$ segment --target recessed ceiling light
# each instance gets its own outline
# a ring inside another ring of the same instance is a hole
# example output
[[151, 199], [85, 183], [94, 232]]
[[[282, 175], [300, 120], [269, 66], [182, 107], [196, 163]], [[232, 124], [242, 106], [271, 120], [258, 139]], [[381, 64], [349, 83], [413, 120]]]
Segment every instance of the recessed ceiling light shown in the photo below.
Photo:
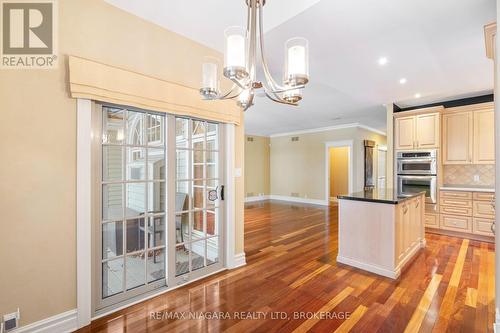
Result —
[[420, 93], [416, 93], [415, 96], [415, 98], [420, 98], [421, 96], [421, 94]]
[[401, 78], [399, 81], [400, 84], [406, 84], [407, 83], [407, 79], [405, 78]]
[[388, 63], [388, 59], [386, 57], [382, 57], [378, 59], [378, 64], [382, 66], [386, 65]]

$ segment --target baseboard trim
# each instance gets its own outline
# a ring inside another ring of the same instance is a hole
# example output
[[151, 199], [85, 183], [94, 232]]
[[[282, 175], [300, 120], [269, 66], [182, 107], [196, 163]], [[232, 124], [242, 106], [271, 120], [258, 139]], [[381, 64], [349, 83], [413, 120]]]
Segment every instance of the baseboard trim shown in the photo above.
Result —
[[245, 203], [254, 202], [260, 201], [269, 200], [270, 196], [268, 195], [264, 195], [260, 196], [256, 196], [246, 197], [245, 199]]
[[246, 265], [246, 256], [245, 252], [241, 252], [241, 253], [235, 255], [234, 258], [234, 266], [230, 268], [232, 269], [240, 267]]
[[63, 333], [72, 332], [78, 329], [77, 314], [77, 310], [73, 309], [57, 315], [35, 322], [25, 326], [22, 326], [11, 332], [14, 333], [28, 333], [26, 332], [35, 333]]
[[327, 206], [329, 203], [327, 199], [327, 201], [318, 199], [311, 199], [299, 197], [286, 196], [278, 195], [265, 195], [261, 196], [245, 197], [245, 203], [257, 202], [262, 201], [269, 200], [273, 200], [291, 202], [318, 205]]
[[495, 242], [495, 238], [491, 236], [486, 236], [480, 235], [464, 232], [453, 231], [451, 230], [440, 229], [429, 227], [425, 227], [425, 231], [429, 233], [461, 238], [474, 240], [486, 242], [490, 243], [494, 243]]
[[349, 258], [338, 255], [337, 258], [337, 262], [348, 265], [358, 268], [380, 275], [394, 279], [398, 279], [402, 272], [409, 263], [413, 260], [420, 249], [426, 246], [426, 239], [421, 239], [413, 245], [413, 247], [409, 249], [406, 255], [394, 269], [394, 270], [358, 261], [354, 259]]
[[360, 262], [351, 258], [343, 257], [339, 255], [337, 258], [337, 262], [358, 268], [367, 271], [383, 276], [388, 277], [392, 279], [397, 279], [402, 271], [398, 270], [389, 270], [385, 268], [378, 266]]
[[396, 268], [396, 271], [400, 271], [399, 272], [398, 276], [413, 260], [418, 252], [426, 246], [426, 242], [425, 237], [422, 241], [422, 239], [414, 244], [414, 246], [408, 250], [408, 252], [405, 256], [400, 262]]
[[283, 201], [310, 204], [317, 205], [328, 206], [328, 200], [313, 199], [298, 197], [287, 196], [275, 195], [270, 195], [269, 198], [271, 200]]

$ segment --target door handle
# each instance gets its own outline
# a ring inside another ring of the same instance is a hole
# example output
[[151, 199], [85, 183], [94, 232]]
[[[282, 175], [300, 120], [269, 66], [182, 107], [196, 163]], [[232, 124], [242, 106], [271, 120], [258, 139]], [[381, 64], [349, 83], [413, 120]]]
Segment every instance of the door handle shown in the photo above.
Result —
[[221, 184], [220, 195], [221, 200], [225, 200], [225, 194], [224, 189], [225, 191], [225, 187], [226, 186], [222, 185]]

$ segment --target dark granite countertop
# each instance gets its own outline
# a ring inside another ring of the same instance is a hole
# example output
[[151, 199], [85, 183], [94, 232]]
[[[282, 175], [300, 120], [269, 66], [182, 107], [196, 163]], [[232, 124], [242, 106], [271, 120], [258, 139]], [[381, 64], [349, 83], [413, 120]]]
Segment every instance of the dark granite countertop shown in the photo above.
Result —
[[402, 197], [397, 195], [397, 191], [393, 189], [386, 189], [380, 190], [374, 189], [376, 190], [367, 190], [338, 196], [338, 199], [345, 200], [350, 200], [361, 201], [382, 203], [389, 204], [397, 204], [404, 201], [418, 196], [426, 192], [415, 193], [417, 194]]

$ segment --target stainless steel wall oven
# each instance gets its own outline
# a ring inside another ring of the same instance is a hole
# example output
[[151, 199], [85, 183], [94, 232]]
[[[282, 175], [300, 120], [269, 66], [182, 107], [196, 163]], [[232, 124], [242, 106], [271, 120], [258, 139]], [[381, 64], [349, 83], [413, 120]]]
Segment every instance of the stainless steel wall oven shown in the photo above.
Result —
[[399, 196], [408, 196], [425, 190], [426, 202], [426, 211], [435, 211], [437, 202], [437, 150], [426, 150], [424, 151], [403, 151], [397, 152], [397, 190]]

